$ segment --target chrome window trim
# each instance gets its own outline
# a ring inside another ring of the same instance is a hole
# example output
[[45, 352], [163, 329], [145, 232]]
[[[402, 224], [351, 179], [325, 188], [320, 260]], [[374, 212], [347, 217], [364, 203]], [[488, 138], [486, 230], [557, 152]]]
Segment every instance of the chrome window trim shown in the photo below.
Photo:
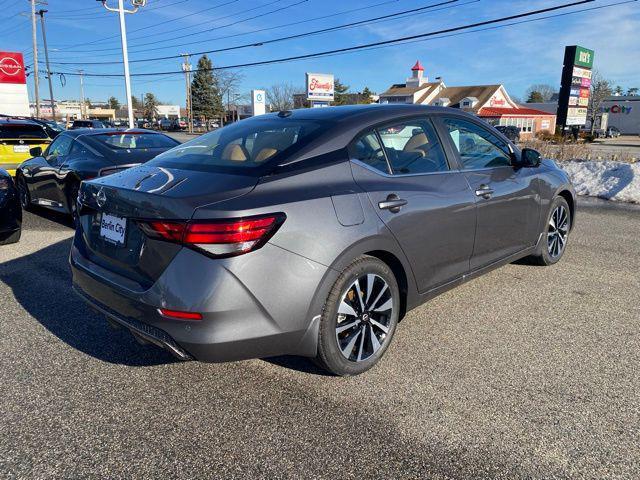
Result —
[[462, 171], [458, 169], [452, 169], [440, 171], [432, 172], [427, 172], [408, 174], [393, 174], [385, 173], [365, 163], [358, 159], [349, 158], [350, 162], [356, 163], [358, 165], [363, 167], [368, 170], [381, 176], [387, 178], [398, 178], [407, 177], [426, 176], [448, 174], [455, 173], [459, 173]]

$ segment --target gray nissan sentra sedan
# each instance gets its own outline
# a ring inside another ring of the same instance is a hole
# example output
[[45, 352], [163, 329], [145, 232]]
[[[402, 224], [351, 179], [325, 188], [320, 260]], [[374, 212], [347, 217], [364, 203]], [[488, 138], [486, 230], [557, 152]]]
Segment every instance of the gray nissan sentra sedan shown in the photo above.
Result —
[[287, 111], [251, 118], [211, 132], [170, 150], [139, 167], [83, 183], [78, 196], [79, 221], [70, 256], [75, 291], [113, 323], [126, 327], [140, 340], [160, 345], [184, 360], [225, 361], [288, 354], [314, 357], [320, 365], [337, 375], [358, 375], [373, 366], [389, 347], [399, 321], [406, 312], [438, 294], [501, 265], [526, 257], [542, 265], [553, 265], [563, 256], [575, 213], [575, 192], [564, 172], [532, 149], [519, 149], [484, 121], [456, 109], [406, 105], [373, 105]]

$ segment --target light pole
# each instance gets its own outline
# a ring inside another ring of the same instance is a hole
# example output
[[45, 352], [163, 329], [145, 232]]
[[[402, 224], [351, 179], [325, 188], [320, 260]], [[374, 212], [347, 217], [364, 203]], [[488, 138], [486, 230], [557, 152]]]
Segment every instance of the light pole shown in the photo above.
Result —
[[54, 97], [52, 83], [47, 44], [45, 27], [44, 14], [47, 10], [40, 9], [37, 13], [40, 15], [42, 31], [43, 43], [45, 54], [48, 83], [50, 96], [50, 102], [52, 113], [52, 119], [55, 121], [56, 118]]
[[182, 54], [184, 61], [182, 65], [182, 69], [185, 73], [186, 100], [186, 107], [188, 119], [188, 129], [189, 133], [193, 133], [193, 118], [192, 107], [191, 84], [191, 74], [192, 66], [190, 63], [190, 54]]
[[32, 34], [33, 50], [34, 82], [35, 103], [35, 107], [36, 117], [40, 118], [40, 103], [38, 69], [38, 60], [37, 37], [36, 8], [36, 0], [30, 0], [31, 6]]
[[145, 6], [147, 0], [130, 0], [133, 6], [133, 10], [126, 10], [124, 7], [124, 0], [118, 0], [118, 8], [112, 8], [107, 5], [107, 0], [100, 0], [105, 9], [112, 12], [117, 12], [119, 16], [123, 58], [126, 94], [127, 98], [129, 124], [129, 128], [134, 128], [134, 123], [133, 110], [130, 75], [129, 69], [128, 52], [126, 32], [125, 13], [133, 14], [137, 12], [139, 7]]

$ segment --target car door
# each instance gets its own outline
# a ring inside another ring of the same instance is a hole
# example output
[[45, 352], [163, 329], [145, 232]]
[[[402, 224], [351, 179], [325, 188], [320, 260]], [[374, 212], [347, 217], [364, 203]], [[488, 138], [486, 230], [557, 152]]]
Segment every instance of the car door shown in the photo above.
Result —
[[426, 116], [389, 123], [363, 133], [352, 142], [350, 149], [354, 179], [366, 192], [376, 212], [395, 237], [409, 260], [420, 292], [425, 292], [459, 278], [468, 271], [475, 230], [475, 208], [473, 195], [463, 174], [451, 168], [441, 142], [430, 119]]
[[471, 269], [475, 270], [507, 257], [535, 244], [537, 240], [537, 227], [539, 212], [539, 196], [536, 181], [535, 169], [519, 168], [513, 165], [513, 154], [510, 146], [478, 121], [455, 116], [443, 116], [441, 122], [464, 174], [475, 197], [477, 209], [477, 223]]
[[35, 194], [41, 203], [57, 206], [61, 204], [58, 192], [58, 173], [59, 167], [63, 164], [69, 153], [73, 139], [70, 135], [60, 134], [55, 139], [44, 154], [44, 160], [32, 173], [34, 182]]

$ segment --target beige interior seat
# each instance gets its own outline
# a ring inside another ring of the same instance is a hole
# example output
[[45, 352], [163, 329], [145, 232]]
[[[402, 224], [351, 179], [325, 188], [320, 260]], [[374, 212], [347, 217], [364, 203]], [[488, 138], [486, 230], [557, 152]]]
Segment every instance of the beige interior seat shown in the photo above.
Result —
[[248, 160], [248, 156], [245, 150], [241, 145], [237, 144], [228, 144], [224, 149], [221, 156], [223, 161], [228, 161], [243, 162]]
[[292, 145], [295, 133], [291, 131], [275, 132], [272, 131], [268, 132], [264, 132], [257, 137], [253, 149], [253, 161], [257, 163], [264, 162], [278, 153]]
[[404, 152], [413, 152], [418, 153], [425, 157], [429, 148], [428, 140], [424, 132], [420, 132], [413, 135], [408, 141], [405, 145], [403, 149]]

